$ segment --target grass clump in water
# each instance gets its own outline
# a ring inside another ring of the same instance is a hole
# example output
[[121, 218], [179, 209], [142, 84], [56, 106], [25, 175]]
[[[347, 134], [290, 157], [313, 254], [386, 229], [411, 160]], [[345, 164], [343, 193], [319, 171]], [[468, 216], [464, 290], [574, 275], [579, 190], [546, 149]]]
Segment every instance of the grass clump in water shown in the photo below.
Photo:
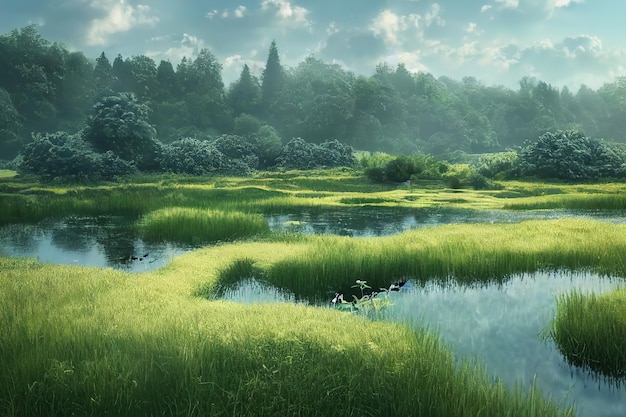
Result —
[[396, 236], [358, 239], [332, 236], [321, 236], [311, 240], [307, 250], [274, 263], [267, 271], [266, 278], [272, 285], [294, 292], [296, 297], [315, 301], [329, 300], [335, 292], [350, 294], [350, 288], [357, 279], [365, 280], [374, 288], [385, 288], [392, 282], [408, 278], [423, 282], [435, 279], [445, 282], [452, 279], [469, 284], [505, 281], [512, 274], [545, 270], [570, 270], [593, 269], [597, 273], [614, 274], [626, 274], [626, 226], [581, 219], [532, 220], [513, 224], [458, 224], [412, 230]]
[[217, 210], [193, 208], [176, 207], [157, 210], [146, 215], [139, 224], [144, 239], [151, 241], [169, 241], [192, 245], [222, 241], [231, 241], [270, 233], [269, 225], [262, 215], [237, 212], [228, 212]]
[[553, 339], [557, 346], [568, 362], [575, 366], [583, 367], [612, 379], [623, 381], [626, 377], [626, 289], [623, 288], [602, 296], [593, 294], [585, 295], [575, 291], [561, 296], [557, 299], [557, 310], [556, 317], [546, 330], [546, 337]]

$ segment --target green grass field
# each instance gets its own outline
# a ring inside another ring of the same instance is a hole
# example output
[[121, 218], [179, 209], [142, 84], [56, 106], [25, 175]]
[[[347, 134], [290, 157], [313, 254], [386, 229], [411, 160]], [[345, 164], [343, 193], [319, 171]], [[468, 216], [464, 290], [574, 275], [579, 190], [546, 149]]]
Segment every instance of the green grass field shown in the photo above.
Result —
[[[518, 224], [452, 225], [416, 230], [390, 237], [358, 239], [269, 233], [261, 213], [363, 206], [410, 208], [443, 207], [482, 209], [574, 208], [621, 209], [624, 184], [569, 185], [510, 182], [495, 191], [453, 190], [431, 183], [402, 186], [371, 184], [354, 171], [339, 170], [328, 172], [261, 173], [251, 178], [189, 178], [173, 176], [138, 177], [124, 184], [57, 186], [34, 183], [13, 176], [0, 177], [0, 217], [3, 222], [26, 222], [69, 214], [120, 214], [135, 217], [138, 226], [157, 240], [182, 240], [201, 234], [208, 241], [228, 241], [178, 257], [158, 271], [135, 274], [106, 269], [41, 264], [31, 260], [0, 259], [0, 416], [118, 415], [123, 416], [293, 416], [390, 416], [574, 416], [574, 409], [560, 407], [562, 399], [548, 399], [531, 387], [511, 388], [489, 378], [479, 363], [457, 363], [450, 349], [432, 333], [302, 304], [241, 305], [216, 299], [222, 289], [253, 272], [272, 285], [293, 291], [300, 300], [315, 301], [353, 285], [360, 278], [375, 287], [386, 287], [395, 279], [406, 277], [422, 281], [455, 279], [464, 282], [505, 281], [510, 274], [540, 270], [585, 269], [622, 277], [626, 272], [626, 226], [586, 220], [526, 221]], [[625, 335], [623, 310], [600, 308], [593, 321], [606, 320], [608, 312]], [[623, 291], [606, 297], [614, 305], [623, 305]], [[559, 318], [569, 301], [559, 300]]]

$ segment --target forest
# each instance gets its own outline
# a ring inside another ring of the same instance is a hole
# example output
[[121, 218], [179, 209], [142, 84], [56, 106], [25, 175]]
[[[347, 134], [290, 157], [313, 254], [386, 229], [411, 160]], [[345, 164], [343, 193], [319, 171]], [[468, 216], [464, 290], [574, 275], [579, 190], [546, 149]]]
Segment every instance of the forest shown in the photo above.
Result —
[[[425, 73], [412, 73], [403, 65], [378, 64], [369, 77], [360, 76], [310, 56], [293, 68], [283, 67], [275, 41], [270, 45], [265, 68], [259, 78], [245, 65], [238, 80], [226, 86], [222, 78], [222, 65], [208, 48], [176, 64], [165, 60], [158, 63], [146, 55], [108, 57], [103, 53], [94, 60], [41, 37], [34, 24], [0, 36], [0, 159], [10, 168], [17, 166], [46, 178], [73, 174], [76, 178], [97, 170], [105, 180], [134, 170], [183, 172], [192, 174], [243, 173], [268, 167], [303, 168], [348, 165], [353, 159], [352, 150], [404, 155], [425, 154], [453, 162], [465, 162], [465, 155], [514, 151], [520, 156], [548, 159], [552, 157], [527, 144], [540, 138], [557, 154], [576, 155], [582, 149], [587, 160], [604, 159], [601, 168], [595, 167], [592, 177], [622, 175], [626, 121], [626, 77], [619, 77], [596, 90], [583, 85], [575, 92], [527, 76], [520, 81], [518, 90], [496, 85], [486, 86], [472, 76], [457, 80]], [[537, 168], [535, 158], [526, 164], [526, 174], [542, 174], [550, 166]], [[57, 155], [53, 160], [40, 157], [44, 153]], [[59, 169], [41, 170], [57, 163]]]

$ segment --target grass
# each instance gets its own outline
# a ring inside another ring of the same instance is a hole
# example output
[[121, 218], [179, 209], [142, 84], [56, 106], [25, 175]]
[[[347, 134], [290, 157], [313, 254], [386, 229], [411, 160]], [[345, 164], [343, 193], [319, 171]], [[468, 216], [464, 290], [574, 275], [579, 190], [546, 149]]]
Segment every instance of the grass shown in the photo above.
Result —
[[366, 205], [401, 208], [520, 209], [520, 204], [570, 204], [588, 199], [597, 208], [619, 209], [625, 184], [568, 185], [509, 182], [498, 191], [448, 190], [431, 183], [402, 187], [369, 183], [357, 172], [337, 170], [319, 173], [261, 173], [252, 178], [189, 178], [173, 176], [141, 176], [126, 184], [45, 186], [15, 177], [0, 178], [0, 222], [23, 222], [64, 215], [122, 214], [143, 219], [143, 228], [157, 239], [189, 241], [233, 240], [262, 235], [253, 241], [217, 245], [177, 258], [159, 271], [135, 275], [107, 269], [44, 265], [30, 260], [0, 259], [0, 415], [18, 416], [111, 415], [129, 416], [278, 415], [562, 416], [575, 414], [529, 388], [512, 390], [489, 378], [478, 363], [457, 363], [450, 350], [430, 333], [387, 323], [377, 323], [328, 309], [286, 304], [246, 306], [215, 300], [215, 295], [247, 275], [257, 276], [306, 300], [324, 299], [335, 291], [347, 293], [358, 278], [375, 287], [385, 287], [398, 278], [409, 277], [424, 281], [457, 279], [469, 283], [506, 280], [509, 274], [547, 269], [591, 269], [601, 273], [623, 276], [626, 272], [626, 226], [587, 220], [528, 221], [517, 224], [485, 225], [452, 225], [411, 231], [394, 237], [359, 239], [328, 236], [304, 236], [285, 233], [266, 235], [266, 223], [259, 222], [261, 213], [335, 209]]
[[618, 381], [626, 378], [626, 288], [622, 288], [611, 293], [602, 295], [585, 295], [575, 291], [559, 297], [557, 301], [557, 315], [547, 329], [546, 336], [554, 341], [561, 352], [572, 365], [582, 367]]
[[273, 264], [265, 273], [265, 277], [272, 285], [294, 292], [297, 298], [314, 301], [327, 300], [336, 292], [350, 293], [350, 288], [357, 279], [365, 280], [374, 288], [387, 288], [392, 281], [408, 277], [423, 282], [431, 280], [447, 281], [452, 279], [466, 283], [502, 282], [512, 274], [541, 270], [588, 269], [605, 274], [626, 275], [626, 225], [616, 225], [598, 221], [578, 219], [547, 220], [526, 221], [514, 224], [462, 224], [416, 229], [391, 237], [354, 239], [334, 236], [322, 236], [311, 238], [306, 250], [290, 256]]
[[194, 296], [194, 289], [212, 280], [240, 254], [250, 254], [254, 262], [264, 268], [301, 249], [303, 244], [268, 243], [236, 243], [203, 249], [174, 260], [168, 267], [151, 273], [132, 275], [114, 270], [39, 264], [32, 260], [0, 259], [0, 366], [0, 414], [14, 416], [116, 415], [121, 416], [167, 415], [176, 416], [378, 415], [427, 416], [449, 415], [574, 416], [573, 409], [560, 409], [557, 403], [544, 397], [532, 387], [513, 390], [490, 378], [478, 364], [467, 362], [458, 364], [450, 350], [433, 334], [388, 323], [379, 323], [332, 310], [289, 304], [257, 305], [248, 306], [220, 301], [207, 301]]
[[140, 221], [139, 226], [143, 238], [148, 241], [167, 241], [193, 245], [197, 245], [214, 242], [229, 241], [268, 234], [270, 230], [267, 221], [259, 214], [250, 214], [239, 212], [188, 208], [180, 207], [173, 207], [150, 212]]

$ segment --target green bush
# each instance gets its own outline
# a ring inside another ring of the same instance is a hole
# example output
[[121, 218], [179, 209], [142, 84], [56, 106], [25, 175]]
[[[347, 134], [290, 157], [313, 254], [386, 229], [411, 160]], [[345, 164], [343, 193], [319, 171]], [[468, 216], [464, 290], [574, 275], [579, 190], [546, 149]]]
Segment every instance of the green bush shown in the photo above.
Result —
[[518, 153], [518, 159], [514, 171], [519, 176], [531, 176], [546, 179], [577, 180], [592, 180], [602, 178], [608, 178], [623, 177], [625, 173], [624, 166], [624, 158], [619, 155], [607, 144], [602, 140], [588, 138], [578, 131], [558, 131], [554, 133], [548, 132], [539, 137], [537, 141], [527, 143]]
[[319, 145], [307, 142], [300, 138], [294, 138], [284, 146], [280, 154], [277, 159], [277, 166], [286, 169], [302, 169], [329, 168], [354, 165], [356, 161], [352, 148], [335, 140], [326, 142]]
[[111, 179], [135, 172], [136, 168], [133, 162], [120, 159], [110, 151], [103, 154], [95, 153], [79, 134], [71, 135], [65, 132], [57, 132], [55, 133], [41, 133], [33, 135], [33, 141], [25, 146], [21, 154], [18, 170], [22, 173], [34, 174], [44, 181], [49, 181], [57, 179], [66, 180], [88, 180]]

